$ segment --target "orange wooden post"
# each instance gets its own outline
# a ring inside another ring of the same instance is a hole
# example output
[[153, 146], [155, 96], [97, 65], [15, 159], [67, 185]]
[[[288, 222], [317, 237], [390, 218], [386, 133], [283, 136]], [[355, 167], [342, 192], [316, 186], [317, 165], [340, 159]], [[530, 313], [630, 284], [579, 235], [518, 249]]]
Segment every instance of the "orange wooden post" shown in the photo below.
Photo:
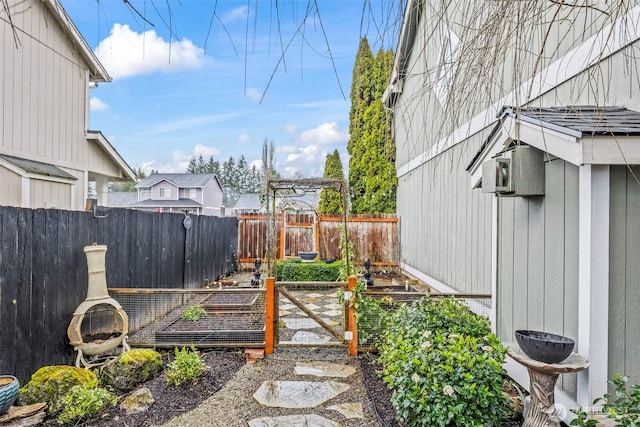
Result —
[[275, 277], [268, 277], [266, 280], [266, 306], [265, 329], [265, 354], [272, 354], [274, 349], [274, 340], [275, 338], [274, 333], [275, 311]]
[[351, 356], [357, 356], [357, 344], [358, 342], [357, 325], [355, 314], [355, 307], [354, 307], [356, 300], [355, 291], [357, 283], [356, 276], [349, 276], [347, 283], [347, 289], [351, 294], [351, 298], [348, 305], [348, 329], [351, 333], [351, 338], [348, 349]]

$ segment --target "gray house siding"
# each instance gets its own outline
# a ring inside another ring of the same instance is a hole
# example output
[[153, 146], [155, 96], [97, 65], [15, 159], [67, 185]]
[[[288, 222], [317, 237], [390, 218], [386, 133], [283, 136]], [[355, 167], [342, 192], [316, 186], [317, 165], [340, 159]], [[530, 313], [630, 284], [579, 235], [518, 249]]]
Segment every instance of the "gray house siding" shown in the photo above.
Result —
[[479, 144], [460, 144], [408, 174], [401, 176], [397, 199], [401, 225], [400, 238], [402, 262], [464, 293], [491, 293], [491, 212], [492, 196], [470, 189], [468, 174], [464, 170], [464, 163], [477, 148]]
[[[505, 341], [515, 341], [514, 331], [520, 329], [541, 330], [570, 337], [577, 341], [578, 327], [578, 166], [557, 159], [545, 162], [545, 195], [534, 197], [498, 197], [498, 270], [497, 305], [497, 334]], [[576, 387], [576, 375], [562, 375], [559, 386], [575, 399]]]
[[203, 189], [202, 199], [203, 209], [203, 214], [216, 215], [221, 215], [221, 208], [223, 205], [223, 195], [222, 191], [218, 185], [215, 179], [209, 182]]
[[610, 215], [610, 265], [609, 294], [609, 357], [608, 370], [610, 378], [617, 372], [631, 377], [631, 383], [640, 383], [640, 353], [637, 348], [640, 340], [640, 185], [637, 180], [640, 175], [640, 166], [633, 167], [633, 174], [625, 166], [612, 166], [611, 170]]
[[[151, 188], [151, 198], [154, 200], [178, 200], [178, 187], [166, 181], [162, 181]], [[168, 193], [169, 197], [160, 197], [161, 188]]]

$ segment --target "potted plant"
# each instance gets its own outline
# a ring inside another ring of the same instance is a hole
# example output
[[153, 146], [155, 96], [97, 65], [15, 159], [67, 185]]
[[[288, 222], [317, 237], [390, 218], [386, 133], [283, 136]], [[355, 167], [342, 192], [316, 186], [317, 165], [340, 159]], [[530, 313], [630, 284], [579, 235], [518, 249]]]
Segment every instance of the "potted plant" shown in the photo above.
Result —
[[0, 375], [0, 414], [6, 412], [10, 406], [14, 403], [18, 395], [20, 385], [18, 380], [16, 377], [9, 375]]

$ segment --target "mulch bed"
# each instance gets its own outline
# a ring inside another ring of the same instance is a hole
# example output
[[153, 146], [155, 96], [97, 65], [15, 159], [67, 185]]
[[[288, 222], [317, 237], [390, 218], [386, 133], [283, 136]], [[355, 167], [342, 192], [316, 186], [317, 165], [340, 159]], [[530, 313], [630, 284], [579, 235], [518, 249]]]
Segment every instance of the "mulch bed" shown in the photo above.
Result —
[[[194, 383], [181, 385], [176, 387], [168, 386], [164, 373], [143, 385], [150, 390], [156, 401], [147, 412], [129, 415], [119, 408], [120, 398], [117, 406], [110, 409], [98, 419], [79, 425], [90, 426], [107, 426], [148, 427], [161, 425], [169, 421], [174, 417], [189, 411], [193, 409], [221, 388], [225, 383], [231, 379], [239, 368], [246, 363], [240, 352], [234, 351], [214, 351], [203, 353], [204, 360], [209, 368], [201, 379]], [[395, 411], [390, 402], [391, 392], [375, 372], [381, 368], [371, 354], [364, 354], [359, 357], [361, 370], [368, 393], [375, 407], [376, 413], [381, 427], [396, 427], [400, 426], [395, 419]], [[516, 427], [521, 425], [521, 421], [504, 421], [500, 427]], [[50, 427], [59, 425], [55, 419], [49, 419], [42, 425]], [[166, 365], [172, 357], [174, 352], [168, 352], [162, 355]]]
[[[224, 384], [232, 378], [238, 369], [246, 363], [240, 352], [225, 351], [221, 352], [209, 352], [203, 353], [204, 360], [209, 368], [201, 378], [194, 383], [183, 384], [179, 386], [168, 386], [165, 373], [144, 384], [151, 392], [156, 402], [146, 412], [135, 414], [128, 414], [119, 408], [122, 398], [118, 400], [118, 405], [110, 409], [98, 419], [78, 425], [107, 427], [114, 426], [145, 427], [158, 426], [169, 421], [174, 417], [191, 410], [220, 389]], [[173, 352], [168, 352], [162, 355], [165, 366], [173, 356]], [[55, 419], [49, 419], [43, 425], [50, 427], [59, 425]]]

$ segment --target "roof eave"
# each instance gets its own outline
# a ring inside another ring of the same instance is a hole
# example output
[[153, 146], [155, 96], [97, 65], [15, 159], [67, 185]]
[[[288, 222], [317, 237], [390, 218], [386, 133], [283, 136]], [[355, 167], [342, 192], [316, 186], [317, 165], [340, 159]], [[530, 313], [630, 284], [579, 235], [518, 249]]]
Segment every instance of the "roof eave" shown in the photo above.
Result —
[[100, 131], [88, 130], [86, 136], [87, 140], [91, 140], [96, 141], [99, 145], [108, 155], [121, 169], [124, 173], [125, 177], [129, 178], [132, 181], [137, 182], [137, 176], [134, 171], [122, 157], [118, 152], [109, 142]]
[[48, 7], [64, 30], [71, 38], [75, 43], [79, 51], [83, 58], [89, 66], [90, 76], [90, 81], [95, 82], [111, 82], [112, 78], [108, 73], [77, 28], [60, 3], [56, 0], [41, 0]]
[[403, 19], [395, 55], [394, 62], [388, 84], [383, 96], [383, 101], [386, 106], [390, 108], [394, 106], [398, 94], [402, 92], [402, 82], [406, 73], [407, 64], [417, 33], [420, 12], [423, 6], [423, 0], [408, 0]]

